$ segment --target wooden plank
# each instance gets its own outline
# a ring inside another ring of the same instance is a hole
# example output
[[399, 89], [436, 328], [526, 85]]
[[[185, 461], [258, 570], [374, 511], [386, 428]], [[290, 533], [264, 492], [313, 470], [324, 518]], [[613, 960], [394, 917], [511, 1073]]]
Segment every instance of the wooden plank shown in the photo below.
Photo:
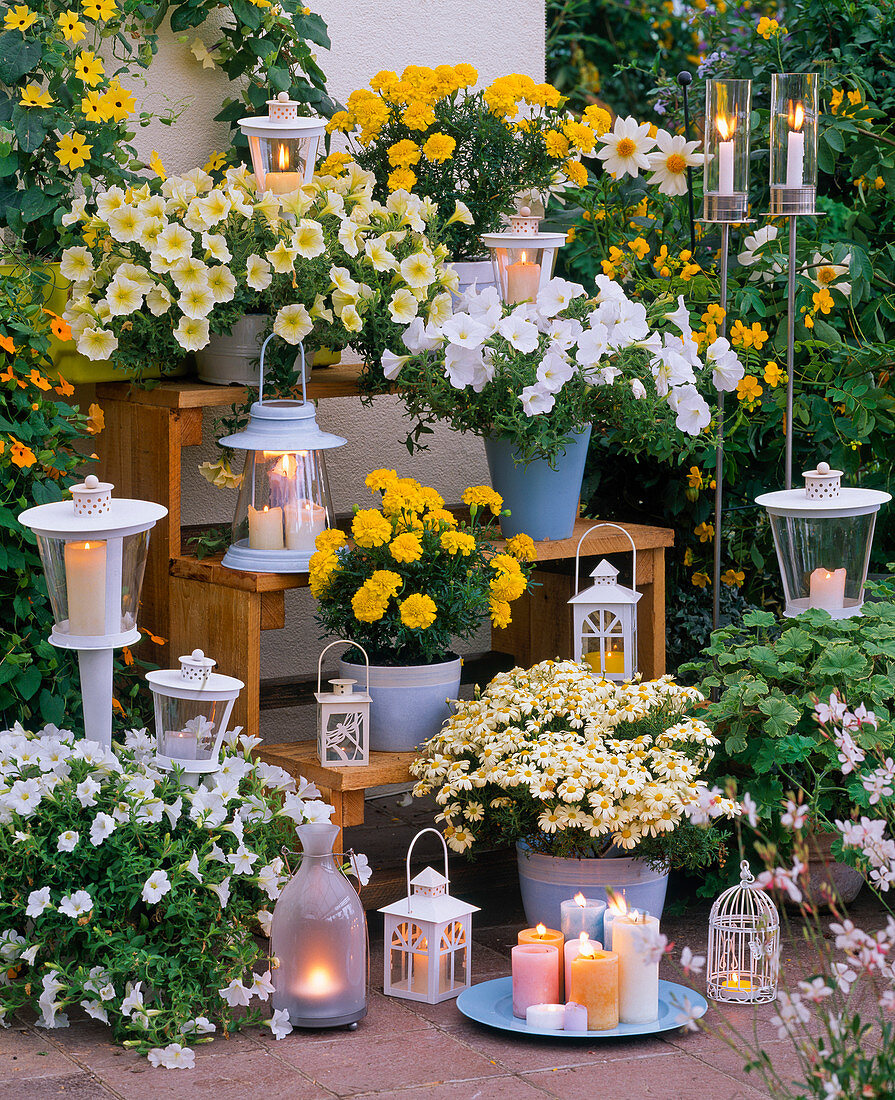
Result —
[[[538, 562], [561, 559], [574, 559], [578, 542], [582, 535], [600, 520], [577, 519], [571, 538], [559, 540], [546, 540], [535, 543]], [[630, 552], [630, 544], [623, 534], [610, 528], [601, 528], [586, 538], [581, 548], [581, 557], [623, 552]], [[630, 534], [638, 551], [674, 545], [674, 532], [670, 529], [628, 523], [622, 525]]]
[[334, 792], [361, 791], [371, 787], [412, 781], [409, 766], [418, 756], [417, 751], [403, 752], [371, 752], [369, 765], [360, 767], [329, 767], [321, 765], [317, 756], [316, 742], [262, 744], [253, 751], [260, 759], [283, 768], [294, 776], [302, 776], [321, 787]]
[[280, 629], [285, 627], [285, 607], [284, 594], [281, 590], [277, 592], [261, 592], [261, 630]]
[[492, 647], [512, 653], [517, 664], [525, 669], [542, 660], [556, 658], [569, 659], [572, 653], [571, 609], [566, 604], [571, 595], [571, 579], [567, 575], [536, 569], [531, 578], [537, 584], [511, 605], [512, 617], [510, 625], [504, 629], [492, 628]]
[[365, 793], [362, 789], [352, 791], [344, 791], [342, 797], [342, 826], [363, 825], [365, 814]]
[[222, 554], [200, 559], [187, 555], [173, 556], [170, 562], [170, 576], [194, 580], [210, 585], [247, 592], [262, 593], [281, 592], [297, 588], [308, 587], [308, 574], [271, 574], [250, 572], [230, 569], [222, 565]]
[[663, 548], [658, 548], [648, 553], [652, 560], [653, 582], [642, 587], [643, 594], [638, 606], [638, 666], [645, 679], [655, 679], [665, 674], [666, 667], [665, 565]]

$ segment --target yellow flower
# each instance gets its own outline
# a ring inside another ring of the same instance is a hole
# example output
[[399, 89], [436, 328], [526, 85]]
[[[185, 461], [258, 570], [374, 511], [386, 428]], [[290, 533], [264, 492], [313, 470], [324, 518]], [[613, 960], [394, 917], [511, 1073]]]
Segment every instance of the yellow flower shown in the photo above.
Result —
[[694, 556], [691, 548], [688, 547], [685, 551], [683, 562], [685, 567], [689, 567], [693, 564]]
[[462, 502], [471, 507], [488, 507], [494, 516], [499, 516], [503, 509], [503, 498], [489, 486], [480, 485], [471, 487], [465, 490], [462, 496]]
[[780, 26], [777, 20], [766, 16], [760, 18], [755, 31], [766, 40], [780, 33]]
[[84, 83], [90, 87], [94, 87], [99, 84], [104, 73], [104, 66], [102, 60], [96, 57], [92, 51], [80, 51], [74, 63], [75, 75]]
[[392, 536], [392, 526], [388, 519], [376, 509], [357, 510], [352, 523], [352, 535], [356, 544], [364, 548], [369, 548], [386, 545]]
[[775, 361], [769, 361], [765, 367], [763, 377], [768, 386], [772, 388], [776, 387], [780, 382], [785, 380], [786, 376], [785, 373]]
[[92, 145], [86, 143], [86, 137], [76, 132], [62, 136], [56, 146], [55, 155], [62, 165], [72, 170], [76, 170], [84, 166], [90, 158]]
[[819, 311], [825, 314], [830, 313], [834, 304], [832, 296], [827, 288], [824, 288], [812, 295], [812, 299], [815, 311]]
[[885, 181], [882, 176], [877, 176], [874, 180], [873, 185], [875, 190], [880, 190], [884, 189], [885, 185]]
[[426, 159], [435, 163], [442, 163], [452, 157], [456, 147], [455, 139], [443, 133], [435, 132], [427, 138], [422, 147], [422, 152]]
[[465, 532], [450, 530], [442, 533], [440, 539], [441, 546], [452, 555], [470, 556], [476, 550], [476, 542], [475, 537]]
[[520, 533], [507, 540], [506, 546], [507, 552], [522, 561], [531, 562], [537, 560], [537, 551], [534, 542], [531, 537], [526, 534]]
[[710, 303], [707, 307], [705, 312], [700, 319], [707, 325], [712, 324], [717, 325], [723, 322], [725, 315], [725, 311], [723, 307], [715, 303]]
[[711, 584], [711, 579], [708, 574], [702, 571], [692, 573], [691, 582], [695, 587], [705, 588], [706, 586]]
[[379, 569], [374, 571], [371, 577], [366, 583], [381, 592], [383, 596], [386, 600], [394, 596], [399, 591], [403, 584], [403, 580], [399, 574], [390, 570]]
[[730, 568], [721, 574], [721, 582], [729, 587], [739, 587], [744, 583], [745, 577], [744, 571]]
[[98, 435], [103, 431], [105, 426], [103, 409], [97, 403], [91, 403], [88, 410], [88, 419], [85, 426], [87, 431], [93, 435]]
[[762, 387], [754, 376], [747, 375], [737, 383], [736, 391], [738, 400], [751, 404], [759, 398], [763, 391]]
[[30, 107], [47, 108], [54, 102], [49, 92], [36, 83], [30, 83], [21, 91], [20, 105], [24, 107]]
[[338, 571], [340, 565], [337, 555], [331, 550], [320, 548], [311, 556], [309, 564], [309, 585], [312, 595], [318, 599], [326, 594], [329, 588], [333, 574]]
[[570, 149], [570, 145], [568, 139], [561, 131], [549, 130], [544, 134], [545, 148], [548, 156], [557, 160], [564, 160], [569, 157]]
[[421, 541], [417, 535], [410, 533], [403, 533], [394, 538], [389, 547], [391, 555], [396, 561], [403, 563], [411, 563], [419, 560], [422, 556], [423, 550]]
[[814, 326], [814, 320], [812, 316], [808, 314], [806, 314], [803, 319], [803, 323], [807, 329], [812, 329]]
[[572, 184], [581, 188], [586, 187], [588, 180], [588, 174], [586, 169], [579, 161], [571, 160], [567, 160], [563, 167], [566, 175]]
[[398, 480], [396, 470], [384, 468], [379, 468], [372, 471], [365, 480], [365, 485], [369, 488], [372, 493], [383, 492], [394, 485]]
[[471, 64], [465, 63], [460, 63], [454, 66], [454, 71], [462, 87], [474, 85], [478, 79], [478, 72]]
[[602, 108], [595, 105], [591, 105], [585, 108], [584, 114], [584, 118], [594, 131], [598, 137], [603, 135], [611, 129], [612, 125], [612, 118], [609, 112]]
[[428, 595], [420, 594], [412, 594], [399, 604], [400, 615], [402, 623], [408, 628], [425, 630], [433, 624], [437, 616], [437, 607], [434, 601]]
[[490, 583], [491, 599], [509, 602], [518, 599], [525, 591], [527, 587], [527, 581], [521, 573], [515, 574], [500, 572]]
[[508, 602], [501, 600], [496, 600], [492, 598], [490, 601], [490, 614], [492, 626], [503, 629], [507, 627], [511, 621], [511, 610]]
[[702, 522], [694, 529], [694, 533], [699, 539], [699, 541], [703, 543], [711, 541], [714, 537], [715, 529], [713, 524]]
[[352, 607], [356, 620], [364, 622], [375, 622], [382, 618], [387, 608], [387, 599], [383, 598], [383, 594], [376, 588], [365, 582], [352, 598]]
[[126, 120], [135, 108], [135, 98], [133, 94], [121, 87], [117, 79], [111, 81], [104, 97], [106, 105], [113, 119], [117, 122]]
[[37, 15], [24, 5], [17, 5], [15, 8], [7, 10], [4, 19], [4, 25], [7, 30], [18, 30], [23, 32], [32, 26], [37, 19]]
[[688, 486], [691, 488], [702, 489], [704, 485], [703, 475], [697, 466], [691, 466], [687, 476]]
[[417, 181], [417, 176], [411, 169], [397, 168], [388, 176], [388, 186], [390, 191], [411, 190]]
[[633, 240], [627, 242], [627, 246], [630, 251], [634, 252], [638, 259], [642, 260], [650, 253], [650, 246], [643, 237], [639, 236]]
[[393, 167], [408, 168], [418, 163], [421, 157], [420, 147], [414, 142], [408, 139], [403, 139], [390, 146], [387, 150], [389, 162]]
[[352, 157], [348, 153], [333, 152], [326, 158], [319, 163], [317, 170], [317, 174], [338, 177], [344, 174], [346, 170], [346, 166], [352, 161]]
[[830, 107], [831, 113], [837, 113], [844, 99], [844, 88], [834, 88], [831, 93], [830, 100]]
[[498, 572], [513, 575], [521, 575], [521, 567], [519, 561], [514, 557], [506, 553], [500, 553], [493, 556], [489, 563], [491, 567]]
[[213, 150], [204, 166], [203, 171], [209, 174], [220, 170], [226, 163], [227, 159], [226, 154]]
[[155, 173], [158, 178], [162, 181], [167, 180], [167, 173], [160, 156], [155, 149], [153, 150], [149, 159], [149, 166]]
[[862, 102], [862, 94], [860, 90], [857, 89], [847, 92], [847, 97], [851, 106], [860, 106]]
[[108, 20], [116, 13], [117, 9], [115, 0], [82, 0], [82, 9], [87, 17], [94, 20]]
[[96, 90], [90, 90], [86, 96], [82, 97], [80, 107], [86, 119], [91, 122], [100, 123], [110, 120], [111, 116], [104, 94]]
[[402, 115], [402, 122], [411, 130], [424, 131], [436, 122], [436, 117], [431, 105], [418, 101], [407, 106]]
[[74, 11], [66, 11], [59, 14], [57, 18], [57, 24], [64, 38], [71, 43], [76, 43], [84, 39], [86, 35], [86, 25], [82, 22]]
[[575, 121], [569, 121], [563, 125], [563, 132], [575, 148], [584, 153], [590, 153], [594, 149], [595, 137], [593, 130], [585, 124]]

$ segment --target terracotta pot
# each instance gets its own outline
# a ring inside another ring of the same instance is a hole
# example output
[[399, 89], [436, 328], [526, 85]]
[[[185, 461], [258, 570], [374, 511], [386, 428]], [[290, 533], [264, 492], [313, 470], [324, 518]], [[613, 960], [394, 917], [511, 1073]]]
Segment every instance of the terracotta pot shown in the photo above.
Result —
[[832, 845], [837, 835], [831, 832], [810, 830], [805, 837], [809, 854], [806, 869], [799, 884], [807, 900], [821, 908], [829, 908], [830, 901], [835, 899], [847, 905], [855, 900], [864, 883], [864, 875], [849, 864], [836, 860], [832, 854]]

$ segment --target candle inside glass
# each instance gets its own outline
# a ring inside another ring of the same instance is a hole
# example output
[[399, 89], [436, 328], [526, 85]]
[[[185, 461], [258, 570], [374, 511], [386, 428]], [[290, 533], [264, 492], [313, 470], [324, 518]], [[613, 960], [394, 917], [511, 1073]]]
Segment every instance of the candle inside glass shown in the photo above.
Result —
[[165, 747], [164, 751], [167, 756], [177, 759], [194, 760], [198, 758], [198, 740], [196, 734], [184, 730], [174, 731], [166, 730], [164, 741]]
[[737, 991], [750, 991], [754, 988], [751, 980], [742, 976], [736, 972], [732, 972], [728, 978], [723, 983], [723, 988], [728, 990]]
[[283, 507], [266, 507], [259, 509], [249, 506], [248, 511], [249, 533], [249, 545], [250, 549], [267, 550], [284, 550]]
[[507, 304], [515, 304], [521, 302], [536, 300], [540, 281], [541, 269], [540, 265], [527, 259], [527, 253], [523, 250], [520, 260], [507, 266]]
[[734, 194], [734, 146], [733, 135], [735, 127], [735, 121], [720, 114], [716, 120], [716, 126], [721, 139], [718, 145], [719, 171], [719, 194], [729, 196]]
[[103, 540], [83, 541], [66, 541], [64, 545], [64, 561], [69, 622], [69, 632], [74, 635], [105, 635], [106, 596], [107, 543]]
[[279, 143], [275, 155], [277, 170], [267, 172], [265, 179], [265, 189], [276, 195], [289, 194], [299, 189], [302, 185], [302, 174], [291, 170], [289, 147], [284, 143]]
[[836, 610], [843, 609], [845, 605], [845, 594], [846, 572], [845, 568], [841, 568], [830, 571], [824, 568], [816, 568], [809, 576], [809, 607], [830, 610]]
[[804, 171], [805, 136], [803, 128], [804, 122], [804, 108], [801, 102], [790, 102], [788, 121], [790, 129], [787, 138], [787, 152], [786, 187], [799, 188], [803, 187]]

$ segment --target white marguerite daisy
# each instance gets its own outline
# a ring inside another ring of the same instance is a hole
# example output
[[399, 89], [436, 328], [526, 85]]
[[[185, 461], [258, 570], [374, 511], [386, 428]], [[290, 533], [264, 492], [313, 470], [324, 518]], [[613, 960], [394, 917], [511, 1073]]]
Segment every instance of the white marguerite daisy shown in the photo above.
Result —
[[605, 168], [615, 179], [628, 174], [633, 178], [637, 178], [640, 172], [651, 167], [649, 155], [655, 145], [655, 141], [650, 135], [650, 124], [638, 122], [630, 115], [627, 119], [617, 118], [613, 129], [599, 138], [604, 147], [597, 154], [598, 159], [602, 160]]
[[652, 173], [649, 179], [649, 184], [657, 184], [659, 192], [677, 197], [687, 192], [687, 169], [702, 166], [704, 156], [693, 151], [701, 144], [697, 141], [688, 141], [681, 135], [673, 136], [661, 128], [657, 133], [655, 140], [658, 148], [649, 155], [649, 167]]

